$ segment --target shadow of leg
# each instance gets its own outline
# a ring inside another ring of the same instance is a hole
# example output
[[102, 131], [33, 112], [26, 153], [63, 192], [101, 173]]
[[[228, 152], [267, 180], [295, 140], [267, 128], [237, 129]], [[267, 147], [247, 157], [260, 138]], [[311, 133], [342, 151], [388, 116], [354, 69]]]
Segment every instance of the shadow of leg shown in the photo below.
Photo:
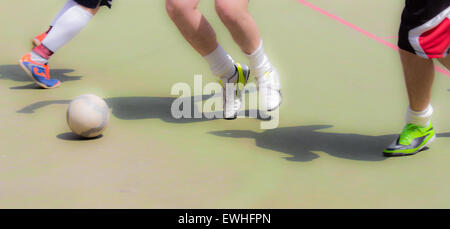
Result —
[[[0, 65], [0, 79], [4, 79], [13, 81], [18, 82], [34, 82], [29, 77], [22, 69], [19, 65]], [[51, 77], [58, 79], [62, 82], [80, 80], [82, 76], [68, 76], [67, 74], [75, 71], [72, 69], [51, 69], [50, 72]], [[42, 89], [37, 86], [31, 86], [35, 84], [33, 84], [22, 86], [10, 87], [10, 89], [15, 90], [23, 90], [38, 89]]]

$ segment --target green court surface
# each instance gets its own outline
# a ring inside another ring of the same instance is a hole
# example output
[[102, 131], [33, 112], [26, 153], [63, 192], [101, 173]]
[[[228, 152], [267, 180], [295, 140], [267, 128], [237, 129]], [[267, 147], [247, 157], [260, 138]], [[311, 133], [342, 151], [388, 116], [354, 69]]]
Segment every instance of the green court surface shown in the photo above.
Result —
[[[260, 128], [261, 120], [241, 117], [235, 121], [198, 119], [173, 119], [170, 112], [171, 104], [177, 96], [171, 94], [172, 85], [183, 81], [193, 86], [195, 74], [204, 74], [203, 84], [216, 81], [205, 62], [184, 40], [167, 16], [162, 0], [138, 0], [116, 1], [112, 10], [102, 9], [82, 33], [53, 56], [50, 64], [53, 76], [63, 81], [61, 88], [49, 90], [38, 89], [18, 65], [18, 59], [31, 49], [30, 39], [43, 31], [65, 1], [59, 0], [40, 1], [0, 1], [0, 154], [0, 208], [450, 208], [450, 119], [450, 78], [437, 72], [433, 93], [434, 123], [438, 136], [429, 149], [413, 156], [397, 158], [384, 158], [381, 152], [403, 128], [407, 100], [398, 53], [361, 33], [320, 13], [295, 0], [251, 0], [250, 9], [260, 28], [266, 51], [282, 77], [284, 101], [280, 109], [280, 120], [278, 128], [266, 130]], [[310, 3], [394, 44], [403, 5], [402, 1], [315, 0]], [[75, 139], [68, 128], [65, 118], [68, 102], [79, 95], [88, 93], [99, 95], [107, 101], [112, 113], [108, 128], [101, 138], [85, 141]], [[214, 1], [203, 0], [199, 6], [215, 29], [223, 47], [239, 61], [248, 62], [214, 12]]]

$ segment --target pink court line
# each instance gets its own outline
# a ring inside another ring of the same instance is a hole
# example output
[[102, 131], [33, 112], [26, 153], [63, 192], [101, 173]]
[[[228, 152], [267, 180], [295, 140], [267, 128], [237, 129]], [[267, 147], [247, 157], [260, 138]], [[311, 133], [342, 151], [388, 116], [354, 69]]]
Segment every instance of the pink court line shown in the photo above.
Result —
[[388, 36], [384, 37], [380, 37], [383, 39], [394, 39], [399, 37], [397, 36]]
[[[312, 4], [305, 0], [298, 0], [296, 1], [314, 10], [319, 13], [324, 15], [342, 24], [376, 41], [396, 51], [399, 51], [399, 47], [387, 41], [382, 38], [375, 35], [349, 22], [341, 18], [322, 9]], [[441, 73], [447, 76], [448, 77], [450, 77], [450, 71], [447, 70], [439, 67], [440, 66], [435, 66], [436, 71]]]

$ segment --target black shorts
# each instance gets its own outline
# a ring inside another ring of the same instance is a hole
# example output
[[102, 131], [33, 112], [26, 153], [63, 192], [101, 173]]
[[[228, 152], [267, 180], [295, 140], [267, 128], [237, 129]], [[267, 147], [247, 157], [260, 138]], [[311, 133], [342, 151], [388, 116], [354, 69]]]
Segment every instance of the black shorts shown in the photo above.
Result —
[[405, 7], [403, 11], [399, 33], [398, 47], [404, 50], [425, 58], [441, 58], [447, 56], [450, 50], [450, 0], [406, 0]]
[[100, 3], [100, 6], [106, 6], [110, 8], [111, 8], [112, 0], [73, 0], [76, 2], [81, 5], [85, 7], [94, 9], [98, 7]]

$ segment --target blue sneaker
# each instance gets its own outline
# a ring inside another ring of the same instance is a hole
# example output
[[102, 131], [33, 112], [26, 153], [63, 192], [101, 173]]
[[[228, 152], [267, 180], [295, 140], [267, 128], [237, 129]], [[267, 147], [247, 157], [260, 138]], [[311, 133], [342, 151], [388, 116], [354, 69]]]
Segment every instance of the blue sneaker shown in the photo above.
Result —
[[19, 61], [19, 63], [22, 68], [30, 77], [33, 81], [41, 87], [47, 89], [55, 88], [59, 86], [60, 86], [60, 81], [56, 79], [50, 79], [50, 77], [49, 68], [47, 63], [43, 64], [33, 61], [31, 57], [31, 53], [28, 53], [22, 57]]

